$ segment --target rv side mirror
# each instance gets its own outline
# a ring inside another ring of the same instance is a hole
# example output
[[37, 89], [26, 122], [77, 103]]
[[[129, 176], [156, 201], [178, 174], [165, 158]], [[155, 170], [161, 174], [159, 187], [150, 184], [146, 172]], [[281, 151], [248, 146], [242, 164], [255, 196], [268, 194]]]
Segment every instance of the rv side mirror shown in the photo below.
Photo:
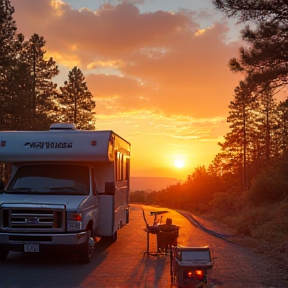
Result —
[[115, 193], [115, 182], [105, 182], [105, 194], [110, 195], [114, 195]]
[[0, 181], [0, 191], [3, 191], [5, 187], [5, 184], [3, 180], [1, 178]]

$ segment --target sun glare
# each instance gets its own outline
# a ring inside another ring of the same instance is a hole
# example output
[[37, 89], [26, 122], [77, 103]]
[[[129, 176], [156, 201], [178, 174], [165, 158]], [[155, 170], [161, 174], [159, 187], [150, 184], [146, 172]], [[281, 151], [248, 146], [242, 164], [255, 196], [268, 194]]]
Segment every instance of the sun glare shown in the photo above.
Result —
[[176, 159], [174, 162], [175, 167], [179, 169], [183, 168], [185, 165], [184, 161], [181, 159]]

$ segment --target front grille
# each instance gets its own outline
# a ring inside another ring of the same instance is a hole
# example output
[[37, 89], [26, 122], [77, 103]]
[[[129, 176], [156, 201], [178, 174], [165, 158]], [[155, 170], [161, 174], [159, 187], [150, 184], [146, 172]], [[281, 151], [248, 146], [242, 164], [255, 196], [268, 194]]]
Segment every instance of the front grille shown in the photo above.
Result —
[[65, 229], [65, 206], [61, 205], [47, 205], [27, 204], [27, 207], [22, 204], [3, 204], [1, 208], [1, 214], [0, 218], [2, 218], [1, 225], [3, 230], [15, 232], [63, 232]]
[[22, 227], [29, 228], [41, 228], [46, 229], [57, 228], [61, 228], [62, 225], [61, 220], [62, 222], [61, 211], [43, 210], [29, 210], [13, 209], [10, 213], [10, 227], [13, 228], [24, 228]]

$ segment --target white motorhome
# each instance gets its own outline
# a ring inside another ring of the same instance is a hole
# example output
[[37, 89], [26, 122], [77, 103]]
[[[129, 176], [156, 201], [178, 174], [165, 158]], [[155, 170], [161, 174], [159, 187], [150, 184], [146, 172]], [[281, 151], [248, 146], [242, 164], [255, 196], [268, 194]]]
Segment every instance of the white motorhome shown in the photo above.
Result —
[[65, 123], [52, 124], [49, 131], [0, 131], [0, 163], [5, 163], [6, 167], [10, 167], [8, 183], [0, 189], [0, 260], [6, 259], [9, 251], [34, 252], [65, 250], [76, 252], [81, 262], [88, 263], [94, 250], [95, 238], [99, 237], [116, 242], [118, 230], [129, 222], [129, 174], [131, 145], [112, 131], [91, 131], [77, 130], [73, 124]]

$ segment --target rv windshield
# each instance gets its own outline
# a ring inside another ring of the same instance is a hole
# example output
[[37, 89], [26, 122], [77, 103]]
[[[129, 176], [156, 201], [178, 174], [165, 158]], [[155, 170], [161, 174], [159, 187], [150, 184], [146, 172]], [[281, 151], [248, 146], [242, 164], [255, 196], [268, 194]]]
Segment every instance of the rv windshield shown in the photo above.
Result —
[[75, 195], [89, 195], [89, 167], [80, 165], [62, 164], [36, 164], [34, 165], [29, 165], [21, 166], [16, 173], [7, 188], [7, 193], [40, 194]]

